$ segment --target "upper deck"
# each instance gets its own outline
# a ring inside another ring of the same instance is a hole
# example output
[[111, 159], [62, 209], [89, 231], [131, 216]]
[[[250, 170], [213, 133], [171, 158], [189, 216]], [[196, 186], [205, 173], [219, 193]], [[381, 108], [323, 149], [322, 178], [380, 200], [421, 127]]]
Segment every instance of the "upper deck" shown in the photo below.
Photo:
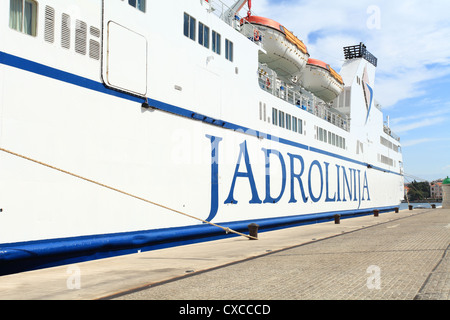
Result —
[[[221, 0], [198, 1], [189, 6], [189, 10], [178, 8], [173, 4], [157, 4], [142, 0], [114, 1], [88, 0], [71, 1], [64, 3], [54, 0], [13, 0], [9, 9], [1, 14], [1, 21], [9, 32], [5, 34], [5, 50], [10, 53], [55, 69], [103, 83], [111, 89], [146, 98], [164, 99], [175, 105], [185, 105], [197, 112], [219, 119], [233, 121], [239, 117], [225, 97], [225, 92], [233, 92], [237, 94], [227, 95], [228, 100], [238, 97], [244, 101], [246, 96], [253, 96], [255, 88], [257, 94], [267, 93], [296, 107], [302, 112], [307, 112], [349, 133], [353, 119], [350, 113], [335, 107], [335, 103], [326, 103], [304, 88], [287, 83], [266, 65], [257, 62], [257, 56], [248, 53], [248, 48], [253, 47], [254, 52], [264, 51], [265, 37], [254, 38], [255, 29], [242, 27], [241, 18], [235, 14], [230, 18], [231, 9]], [[166, 25], [162, 34], [158, 26], [167, 19], [160, 16], [158, 8], [173, 9], [173, 19]], [[172, 51], [183, 45], [184, 60]], [[383, 131], [395, 139], [400, 139], [385, 125]], [[240, 118], [251, 118], [242, 113]], [[367, 59], [368, 54], [359, 52]], [[220, 19], [211, 19], [210, 14]], [[34, 50], [23, 50], [33, 46]], [[202, 78], [198, 84], [196, 78]]]
[[[260, 88], [278, 98], [287, 102], [320, 118], [325, 120], [343, 130], [350, 131], [350, 119], [348, 115], [344, 114], [333, 108], [331, 103], [326, 103], [312, 93], [300, 86], [295, 86], [290, 83], [288, 83], [278, 76], [276, 72], [263, 63], [259, 63], [258, 74], [258, 83]], [[265, 41], [265, 37], [259, 34], [257, 26], [245, 19], [245, 29], [242, 23], [243, 19], [238, 13], [233, 13], [233, 8], [231, 8], [221, 0], [204, 0], [203, 4], [209, 8], [209, 11], [224, 21], [232, 28], [243, 35], [260, 48], [264, 52]]]

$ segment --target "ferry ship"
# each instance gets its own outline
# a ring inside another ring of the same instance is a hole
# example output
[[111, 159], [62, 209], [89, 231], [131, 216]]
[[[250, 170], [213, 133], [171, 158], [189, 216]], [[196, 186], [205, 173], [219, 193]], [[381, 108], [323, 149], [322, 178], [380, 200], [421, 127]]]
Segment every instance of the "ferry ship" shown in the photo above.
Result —
[[310, 56], [307, 45], [287, 27], [272, 19], [253, 15], [250, 1], [240, 0], [228, 6], [219, 0], [180, 0], [164, 1], [142, 0], [10, 0], [1, 2], [0, 28], [0, 275], [70, 263], [244, 234], [249, 224], [256, 223], [261, 231], [332, 220], [337, 213], [343, 218], [395, 210], [403, 197], [403, 170], [400, 138], [392, 132], [375, 97], [375, 74], [378, 61], [362, 43], [344, 48], [344, 63], [339, 73], [325, 62]]

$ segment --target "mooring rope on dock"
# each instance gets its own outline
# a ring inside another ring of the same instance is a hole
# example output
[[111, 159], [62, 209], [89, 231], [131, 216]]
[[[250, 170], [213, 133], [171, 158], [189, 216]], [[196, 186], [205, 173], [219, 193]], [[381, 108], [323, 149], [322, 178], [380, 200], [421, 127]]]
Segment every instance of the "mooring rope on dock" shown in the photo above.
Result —
[[[422, 180], [424, 183], [426, 180], [420, 178], [404, 173], [404, 179], [408, 182], [410, 187], [416, 191], [423, 199], [425, 201], [431, 206], [432, 205], [430, 201], [426, 198], [424, 194], [413, 185], [413, 181], [409, 180], [409, 178], [413, 178], [415, 181], [420, 180]], [[406, 195], [408, 203], [408, 205], [410, 205], [408, 196], [408, 192]]]
[[9, 154], [29, 161], [46, 167], [77, 178], [94, 184], [102, 187], [122, 194], [136, 199], [170, 211], [202, 222], [222, 229], [227, 233], [233, 233], [250, 239], [257, 240], [257, 238], [249, 235], [244, 234], [226, 227], [221, 226], [217, 224], [202, 219], [186, 213], [166, 206], [141, 197], [119, 189], [99, 182], [79, 175], [62, 169], [46, 163], [40, 161], [9, 150], [4, 148], [0, 147], [0, 151], [4, 152]]

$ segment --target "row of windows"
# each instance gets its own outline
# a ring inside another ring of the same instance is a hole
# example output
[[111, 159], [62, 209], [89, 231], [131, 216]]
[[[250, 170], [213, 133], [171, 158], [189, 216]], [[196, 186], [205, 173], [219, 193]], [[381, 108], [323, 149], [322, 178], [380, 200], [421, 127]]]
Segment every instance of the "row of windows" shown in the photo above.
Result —
[[388, 140], [381, 136], [380, 137], [380, 143], [385, 146], [396, 152], [399, 152], [399, 147], [398, 145], [394, 144]]
[[[272, 124], [298, 133], [303, 134], [303, 120], [275, 108], [272, 108]], [[316, 132], [316, 139], [323, 142], [330, 144], [343, 149], [346, 149], [346, 139], [336, 134], [319, 127], [315, 126]], [[270, 118], [267, 117], [266, 110], [266, 104], [260, 102], [259, 106], [259, 110], [260, 120], [267, 121], [267, 118], [270, 123]]]
[[303, 134], [303, 121], [300, 119], [296, 117], [275, 108], [272, 108], [272, 124], [298, 133]]
[[346, 149], [346, 139], [336, 134], [319, 127], [316, 127], [316, 139], [323, 142], [330, 144], [343, 149]]
[[[197, 24], [196, 19], [184, 12], [184, 24], [183, 29], [184, 35], [194, 41], [196, 41], [196, 37], [198, 37], [198, 43], [208, 49], [210, 48], [210, 36], [212, 45], [211, 47], [212, 51], [221, 56], [221, 35], [217, 32], [213, 30], [210, 33], [210, 28], [201, 22], [198, 22], [198, 33], [196, 32]], [[233, 43], [229, 39], [225, 39], [225, 58], [230, 61], [233, 61], [233, 50], [234, 52]]]
[[[61, 37], [60, 44], [62, 48], [69, 49], [73, 46], [76, 53], [83, 55], [87, 54], [89, 49], [89, 57], [96, 60], [100, 60], [100, 31], [98, 28], [91, 26], [88, 29], [86, 22], [76, 19], [74, 32], [72, 32], [71, 16], [63, 12], [60, 16]], [[37, 36], [37, 20], [38, 2], [31, 0], [10, 0], [10, 13], [9, 26], [13, 29], [32, 36]], [[58, 18], [53, 7], [46, 5], [44, 12], [44, 41], [48, 43], [55, 43], [55, 34], [57, 19]], [[88, 43], [88, 33], [90, 38]]]
[[[37, 1], [33, 0], [10, 0], [10, 17], [9, 24], [10, 28], [29, 35], [33, 36], [37, 36], [37, 17], [38, 5]], [[128, 0], [129, 5], [133, 6], [141, 11], [145, 12], [146, 8], [146, 0]], [[46, 27], [49, 22], [48, 20], [47, 8], [46, 10]]]

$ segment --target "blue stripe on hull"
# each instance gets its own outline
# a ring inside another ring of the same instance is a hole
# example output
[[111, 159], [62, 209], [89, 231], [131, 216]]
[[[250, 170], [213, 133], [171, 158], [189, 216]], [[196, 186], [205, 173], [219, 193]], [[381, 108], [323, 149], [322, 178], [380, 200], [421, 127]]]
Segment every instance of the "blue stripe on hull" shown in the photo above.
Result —
[[[147, 251], [220, 239], [237, 236], [233, 234], [225, 235], [222, 229], [206, 224], [192, 226], [160, 229], [144, 231], [55, 239], [7, 244], [0, 245], [0, 275], [15, 273], [56, 266], [134, 253], [138, 250]], [[260, 232], [269, 231], [303, 225], [326, 222], [334, 219], [334, 214], [340, 214], [342, 220], [350, 217], [373, 214], [373, 209], [341, 211], [295, 216], [233, 222], [220, 224], [234, 230], [242, 232], [247, 232], [249, 223], [258, 223]], [[377, 209], [381, 212], [393, 211], [396, 207], [386, 207]]]
[[391, 171], [371, 164], [339, 155], [307, 145], [268, 134], [226, 121], [215, 119], [199, 114], [190, 110], [179, 107], [149, 98], [138, 97], [128, 93], [122, 92], [108, 88], [102, 83], [48, 66], [0, 51], [0, 63], [9, 66], [30, 72], [91, 90], [142, 104], [146, 104], [154, 108], [181, 116], [228, 129], [237, 130], [246, 134], [278, 142], [282, 144], [287, 145], [336, 158], [360, 165], [369, 166], [373, 169], [397, 175], [401, 175], [400, 173]]
[[[133, 253], [170, 247], [234, 236], [234, 234], [225, 235], [221, 229], [206, 224], [193, 226], [113, 234], [25, 242], [10, 244], [0, 244], [0, 275], [48, 267]], [[342, 156], [296, 142], [277, 137], [228, 122], [207, 117], [186, 109], [148, 98], [138, 97], [133, 95], [108, 88], [102, 83], [9, 54], [0, 51], [0, 64], [6, 65], [80, 87], [142, 104], [146, 103], [151, 107], [191, 119], [198, 120], [227, 129], [238, 130], [254, 136], [276, 141], [283, 144], [325, 155], [364, 166], [369, 164], [360, 161]], [[253, 222], [259, 224], [261, 232], [305, 224], [310, 224], [332, 220], [334, 215], [338, 213], [344, 218], [356, 215], [372, 214], [373, 209], [366, 209], [337, 212], [333, 212], [258, 220], [251, 220], [221, 224], [237, 231], [246, 232], [248, 224]], [[380, 167], [370, 166], [374, 169], [398, 175], [399, 173], [386, 170]], [[394, 206], [385, 208], [378, 208], [381, 212], [394, 210]]]

